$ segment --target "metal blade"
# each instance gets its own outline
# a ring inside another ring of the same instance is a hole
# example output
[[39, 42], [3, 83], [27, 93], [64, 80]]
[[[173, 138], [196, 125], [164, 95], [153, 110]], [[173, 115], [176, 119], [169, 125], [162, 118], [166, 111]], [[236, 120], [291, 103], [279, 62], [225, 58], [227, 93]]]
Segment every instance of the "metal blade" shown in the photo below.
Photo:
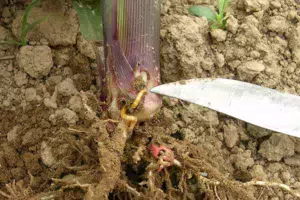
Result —
[[300, 137], [300, 97], [298, 96], [279, 92], [275, 90], [239, 81], [226, 79], [191, 79], [191, 80], [175, 82], [158, 86], [152, 89], [151, 92], [176, 98], [200, 105], [217, 111], [242, 120], [249, 123], [268, 129], [278, 132], [284, 133], [293, 136]]

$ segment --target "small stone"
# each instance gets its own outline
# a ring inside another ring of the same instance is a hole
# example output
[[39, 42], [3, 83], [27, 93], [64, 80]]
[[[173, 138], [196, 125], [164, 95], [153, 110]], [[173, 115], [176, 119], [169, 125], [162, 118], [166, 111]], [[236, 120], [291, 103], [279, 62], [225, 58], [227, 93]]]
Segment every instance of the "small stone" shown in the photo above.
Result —
[[69, 125], [73, 125], [77, 123], [76, 122], [79, 120], [78, 117], [75, 112], [66, 108], [67, 109], [63, 109], [64, 114], [63, 117], [64, 121], [68, 123]]
[[62, 83], [63, 77], [60, 75], [56, 75], [54, 76], [50, 76], [46, 81], [47, 84], [52, 85], [56, 85], [60, 83], [61, 81]]
[[272, 174], [273, 174], [279, 171], [283, 170], [283, 168], [282, 164], [276, 162], [274, 163], [270, 163], [267, 168], [267, 171]]
[[300, 182], [296, 182], [293, 184], [293, 188], [298, 189], [300, 189]]
[[250, 137], [249, 139], [249, 136], [242, 130], [239, 131], [240, 136], [240, 140], [243, 141], [249, 141]]
[[258, 178], [261, 179], [266, 179], [267, 177], [267, 175], [264, 171], [264, 170], [263, 166], [259, 165], [255, 165], [251, 168], [250, 173], [251, 177], [254, 179]]
[[278, 197], [272, 197], [271, 200], [280, 200], [280, 198]]
[[239, 139], [238, 129], [233, 125], [231, 124], [224, 126], [224, 136], [225, 142], [227, 146], [227, 147], [231, 148], [235, 146]]
[[292, 51], [292, 55], [293, 61], [297, 63], [297, 64], [300, 63], [300, 24], [298, 23], [297, 27], [292, 30], [291, 35], [290, 33], [288, 40], [289, 38], [289, 49], [290, 47]]
[[31, 130], [29, 130], [29, 131], [25, 133], [25, 134], [22, 138], [22, 144], [23, 146], [32, 144], [33, 139], [31, 138], [34, 138], [35, 132]]
[[297, 138], [295, 142], [295, 152], [300, 154], [300, 139]]
[[55, 114], [50, 115], [49, 120], [50, 121], [54, 124], [58, 123], [57, 122], [57, 121], [62, 120], [68, 124], [69, 125], [75, 125], [79, 119], [76, 113], [73, 111], [67, 108], [63, 108], [55, 111]]
[[165, 119], [169, 120], [173, 120], [173, 118], [174, 114], [172, 110], [165, 107], [163, 109], [163, 114]]
[[16, 141], [18, 136], [18, 131], [20, 127], [18, 126], [14, 126], [12, 130], [7, 133], [7, 141], [10, 143], [12, 143]]
[[216, 65], [220, 68], [224, 66], [225, 64], [225, 60], [224, 55], [220, 53], [216, 53]]
[[59, 84], [58, 83], [57, 89], [58, 93], [62, 95], [63, 96], [71, 96], [77, 94], [78, 94], [78, 90], [76, 88], [74, 83], [72, 79], [68, 78], [67, 77], [64, 81]]
[[227, 34], [228, 33], [224, 30], [220, 29], [214, 29], [212, 30], [211, 31], [211, 35], [214, 40], [218, 42], [222, 42], [226, 40]]
[[177, 124], [172, 123], [171, 128], [171, 132], [174, 133], [178, 132], [179, 130], [179, 128]]
[[20, 159], [19, 153], [18, 153], [16, 149], [11, 146], [7, 143], [2, 143], [1, 146], [3, 152], [4, 150], [4, 158], [5, 158], [7, 163], [6, 165], [11, 168], [16, 166], [18, 162]]
[[286, 164], [291, 166], [295, 166], [299, 167], [300, 165], [300, 155], [293, 155], [295, 156], [285, 158], [284, 161]]
[[258, 51], [254, 50], [250, 52], [250, 57], [254, 59], [259, 58], [260, 57], [260, 53]]
[[44, 103], [46, 107], [56, 109], [57, 107], [57, 103], [49, 98], [45, 98], [44, 101]]
[[224, 136], [222, 132], [218, 132], [220, 133], [217, 133], [217, 137], [220, 141], [224, 141]]
[[51, 167], [55, 165], [56, 161], [52, 153], [52, 150], [50, 146], [44, 141], [43, 141], [41, 145], [41, 159], [44, 164], [49, 167]]
[[251, 156], [251, 152], [250, 150], [246, 150], [246, 151], [240, 154], [234, 154], [231, 156], [231, 160], [233, 161], [236, 168], [243, 171], [248, 171], [248, 168], [253, 166], [254, 164], [254, 160]]
[[58, 66], [64, 66], [69, 64], [71, 58], [74, 54], [75, 53], [75, 49], [72, 47], [61, 47], [54, 50], [54, 63]]
[[8, 18], [12, 16], [11, 12], [10, 11], [9, 7], [4, 7], [2, 13], [2, 17], [4, 18]]
[[270, 18], [270, 21], [268, 25], [267, 26], [268, 30], [275, 32], [282, 33], [286, 32], [288, 30], [289, 24], [287, 22], [286, 18], [281, 16], [274, 16]]
[[244, 63], [243, 63], [237, 68], [237, 72], [240, 80], [245, 81], [252, 81], [253, 78], [261, 72], [265, 70], [265, 66], [261, 63], [256, 61], [249, 61]]
[[214, 65], [214, 63], [211, 58], [207, 58], [207, 59], [202, 60], [200, 64], [201, 68], [205, 70], [210, 71], [213, 69]]
[[38, 43], [35, 41], [29, 41], [29, 44], [32, 46], [36, 46]]
[[291, 178], [291, 176], [290, 172], [286, 171], [284, 172], [282, 172], [281, 175], [282, 180], [286, 182], [289, 182]]
[[3, 106], [5, 107], [9, 107], [11, 104], [12, 103], [8, 100], [4, 100], [2, 103]]
[[41, 37], [40, 42], [42, 45], [49, 45], [49, 42], [46, 40], [48, 39], [42, 38]]
[[34, 176], [39, 175], [42, 170], [42, 166], [39, 164], [40, 160], [40, 156], [37, 154], [26, 152], [24, 153], [23, 151], [22, 156], [22, 160], [23, 160], [26, 167], [24, 168], [28, 170], [28, 173], [32, 174]]
[[77, 37], [77, 47], [82, 54], [92, 59], [96, 59], [96, 55], [93, 47], [92, 44], [81, 35]]
[[280, 1], [278, 1], [274, 0], [276, 1], [271, 1], [270, 4], [272, 8], [277, 8], [275, 9], [281, 8], [281, 4]]
[[[181, 123], [185, 122], [187, 124], [195, 123], [196, 124], [202, 124], [202, 126], [211, 127], [216, 127], [219, 123], [218, 115], [217, 112], [202, 107], [195, 104], [191, 104], [186, 108], [188, 109], [182, 109], [180, 112], [182, 119], [183, 122]], [[185, 125], [181, 125], [177, 124], [181, 127], [185, 127]]]
[[69, 101], [68, 105], [69, 105], [68, 107], [75, 112], [79, 112], [82, 108], [83, 106], [81, 98], [78, 96], [72, 96]]
[[25, 97], [28, 102], [35, 101], [40, 101], [41, 99], [42, 98], [38, 96], [36, 92], [37, 92], [35, 88], [27, 88], [25, 91]]
[[[63, 76], [72, 76], [73, 74], [72, 69], [69, 67], [64, 67], [63, 71], [62, 75], [63, 73]], [[86, 71], [82, 71], [81, 73], [88, 73]]]
[[238, 21], [234, 16], [230, 15], [228, 19], [227, 20], [226, 25], [226, 29], [230, 32], [234, 34], [237, 32], [238, 26], [239, 26]]
[[260, 138], [270, 135], [272, 132], [269, 130], [250, 124], [247, 124], [247, 133], [248, 133], [252, 136], [256, 138]]
[[[12, 36], [9, 30], [1, 26], [0, 27], [0, 41], [7, 41], [12, 40]], [[0, 47], [0, 51], [4, 51], [12, 47], [12, 45], [8, 44], [1, 44]]]
[[246, 10], [248, 12], [256, 12], [263, 11], [269, 8], [269, 0], [244, 0], [245, 11]]
[[297, 16], [297, 11], [296, 10], [293, 10], [289, 11], [289, 12], [287, 16], [287, 19], [290, 20], [294, 20]]
[[181, 131], [183, 135], [184, 139], [185, 140], [192, 143], [193, 144], [198, 144], [200, 139], [196, 134], [195, 131], [190, 130], [192, 129], [187, 128], [183, 128]]
[[24, 73], [21, 71], [17, 71], [15, 75], [14, 74], [14, 78], [16, 85], [20, 87], [27, 84], [28, 81], [26, 73]]
[[267, 161], [280, 161], [282, 158], [287, 157], [294, 155], [294, 142], [288, 137], [290, 136], [279, 134], [273, 134], [269, 139], [264, 141], [260, 146], [259, 153], [265, 158], [269, 160]]
[[24, 46], [20, 48], [20, 51], [17, 57], [17, 60], [20, 68], [22, 69], [32, 77], [35, 78], [41, 78], [48, 75], [53, 65], [52, 55], [51, 50], [48, 46]]
[[284, 199], [285, 200], [294, 200], [294, 197], [290, 194], [285, 194]]

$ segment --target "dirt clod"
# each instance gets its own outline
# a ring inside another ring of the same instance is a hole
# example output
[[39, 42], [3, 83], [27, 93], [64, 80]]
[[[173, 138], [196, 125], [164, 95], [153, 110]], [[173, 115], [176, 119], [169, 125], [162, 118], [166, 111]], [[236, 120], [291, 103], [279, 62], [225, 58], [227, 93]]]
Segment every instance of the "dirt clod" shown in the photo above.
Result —
[[225, 142], [227, 146], [227, 147], [231, 148], [234, 147], [239, 140], [239, 136], [238, 132], [237, 127], [236, 127], [233, 125], [230, 124], [224, 127], [224, 136]]
[[[7, 41], [8, 41], [12, 40], [12, 35], [9, 30], [1, 26], [0, 27], [0, 42]], [[0, 44], [0, 49], [1, 51], [6, 50], [12, 47], [10, 46], [12, 45], [6, 44]]]
[[51, 167], [55, 165], [56, 161], [52, 153], [51, 147], [49, 146], [47, 142], [43, 141], [41, 144], [41, 156], [40, 154], [42, 161], [46, 166]]
[[85, 39], [85, 38], [81, 35], [77, 37], [77, 47], [80, 52], [84, 55], [92, 59], [96, 59], [96, 57], [93, 46], [92, 47], [92, 43], [91, 43]]
[[294, 145], [293, 141], [288, 137], [290, 136], [274, 134], [270, 137], [270, 139], [264, 141], [260, 146], [259, 152], [262, 156], [266, 158], [270, 161], [279, 161], [284, 157], [288, 157], [294, 155]]
[[68, 124], [69, 125], [75, 125], [78, 120], [79, 120], [78, 117], [75, 112], [67, 108], [63, 108], [55, 111], [55, 114], [50, 115], [49, 119], [53, 124], [57, 124], [58, 122], [62, 120]]
[[226, 25], [226, 29], [232, 33], [235, 34], [237, 32], [239, 24], [238, 25], [238, 21], [234, 16], [230, 15], [227, 20]]
[[292, 52], [293, 59], [296, 63], [300, 63], [300, 25], [299, 25], [293, 29], [291, 33], [291, 36], [289, 38], [289, 47], [291, 48]]
[[232, 156], [230, 158], [232, 162], [233, 162], [237, 169], [241, 170], [245, 172], [247, 172], [248, 168], [252, 167], [254, 164], [254, 159], [253, 159], [250, 151], [248, 150], [242, 153], [230, 155]]
[[66, 79], [59, 84], [58, 83], [57, 89], [58, 93], [64, 96], [71, 96], [75, 94], [78, 94], [78, 90], [76, 88], [74, 83], [72, 79], [68, 78]]
[[269, 1], [267, 0], [244, 0], [244, 5], [247, 12], [255, 12], [262, 11], [266, 10], [269, 6]]
[[[76, 39], [77, 33], [79, 29], [79, 25], [76, 16], [75, 11], [71, 10], [65, 13], [57, 11], [47, 11], [42, 8], [34, 7], [29, 15], [28, 22], [31, 23], [36, 20], [47, 17], [42, 23], [38, 24], [36, 28], [32, 31], [28, 33], [27, 38], [28, 40], [33, 41], [39, 42], [42, 38], [47, 39], [50, 45], [53, 46], [61, 45], [63, 46], [72, 45], [76, 44]], [[20, 38], [22, 18], [25, 12], [18, 12], [17, 17], [13, 20], [12, 27], [12, 31], [14, 35], [18, 38]]]
[[35, 101], [41, 101], [41, 97], [37, 95], [37, 92], [35, 88], [27, 88], [25, 91], [25, 97], [28, 102]]
[[20, 48], [20, 51], [17, 59], [18, 61], [19, 67], [22, 69], [32, 77], [35, 78], [41, 78], [48, 75], [53, 65], [52, 54], [51, 49], [47, 46], [24, 46]]
[[262, 128], [251, 124], [248, 124], [247, 126], [247, 130], [250, 135], [256, 138], [261, 138], [269, 135], [273, 133], [272, 132], [268, 130]]
[[271, 31], [282, 33], [284, 33], [289, 30], [288, 29], [289, 25], [286, 19], [287, 18], [285, 18], [281, 16], [275, 16], [271, 18], [269, 23], [268, 25], [268, 29]]
[[254, 77], [264, 70], [265, 70], [265, 66], [261, 63], [256, 61], [251, 61], [243, 63], [237, 68], [237, 71], [239, 78], [240, 79], [244, 81], [252, 81]]
[[211, 30], [211, 35], [214, 40], [218, 42], [222, 42], [226, 40], [227, 34], [227, 32], [221, 29], [215, 29]]
[[295, 155], [291, 157], [286, 157], [284, 160], [284, 161], [287, 165], [294, 166], [298, 166], [299, 168], [300, 164], [300, 155]]

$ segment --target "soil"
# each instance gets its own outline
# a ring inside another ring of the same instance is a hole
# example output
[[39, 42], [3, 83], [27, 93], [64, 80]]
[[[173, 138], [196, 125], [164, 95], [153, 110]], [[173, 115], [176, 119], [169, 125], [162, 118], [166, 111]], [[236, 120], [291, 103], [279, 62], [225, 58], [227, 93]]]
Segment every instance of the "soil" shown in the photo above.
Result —
[[[67, 1], [43, 0], [40, 7], [34, 8], [29, 18], [29, 22], [44, 16], [49, 16], [48, 20], [39, 25], [28, 35], [29, 45], [19, 48], [6, 44], [0, 45], [0, 199], [192, 199], [242, 199], [287, 200], [298, 199], [294, 195], [278, 187], [251, 186], [243, 183], [251, 181], [260, 181], [281, 183], [291, 186], [295, 192], [300, 192], [300, 139], [272, 132], [240, 121], [200, 106], [165, 98], [163, 106], [155, 118], [138, 124], [130, 136], [124, 133], [123, 122], [106, 119], [99, 103], [99, 75], [92, 45], [80, 35], [78, 20], [75, 12]], [[218, 77], [236, 79], [295, 94], [300, 95], [300, 4], [298, 0], [231, 0], [227, 30], [211, 30], [206, 19], [188, 15], [187, 8], [193, 4], [207, 5], [215, 9], [217, 1], [207, 0], [163, 0], [161, 19], [161, 70], [163, 83], [198, 77]], [[0, 2], [1, 15], [0, 40], [9, 40], [20, 37], [20, 27], [24, 9], [23, 1], [11, 1], [7, 4]], [[173, 150], [176, 159], [181, 163], [181, 167], [173, 166], [158, 172], [157, 161], [146, 148], [151, 143], [165, 146]]]

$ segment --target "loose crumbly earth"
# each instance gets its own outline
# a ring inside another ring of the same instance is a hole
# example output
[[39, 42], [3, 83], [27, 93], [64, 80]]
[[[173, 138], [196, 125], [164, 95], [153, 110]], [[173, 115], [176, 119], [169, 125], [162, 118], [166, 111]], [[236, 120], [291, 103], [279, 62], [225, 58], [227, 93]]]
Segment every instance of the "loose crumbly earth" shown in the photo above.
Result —
[[[104, 120], [98, 101], [99, 93], [98, 71], [92, 46], [80, 35], [78, 20], [68, 1], [42, 0], [42, 6], [33, 9], [29, 22], [44, 16], [50, 17], [27, 36], [31, 45], [19, 48], [4, 44], [0, 45], [0, 199], [165, 199], [238, 199], [291, 200], [297, 198], [282, 189], [273, 187], [246, 186], [242, 184], [254, 180], [282, 183], [289, 185], [296, 191], [300, 192], [300, 140], [295, 138], [268, 131], [199, 106], [164, 98], [164, 105], [156, 118], [138, 125], [131, 136], [126, 141], [121, 122]], [[162, 82], [168, 82], [198, 77], [217, 77], [237, 79], [300, 95], [300, 2], [296, 0], [231, 0], [227, 30], [210, 30], [206, 19], [190, 16], [187, 11], [188, 7], [195, 4], [206, 5], [216, 9], [216, 1], [208, 0], [163, 0], [161, 20], [161, 62]], [[13, 3], [1, 5], [0, 41], [19, 37], [21, 20], [24, 9], [23, 3]], [[151, 142], [164, 145], [173, 150], [182, 167], [171, 167], [161, 173], [151, 166], [157, 162], [147, 151], [147, 145]]]

